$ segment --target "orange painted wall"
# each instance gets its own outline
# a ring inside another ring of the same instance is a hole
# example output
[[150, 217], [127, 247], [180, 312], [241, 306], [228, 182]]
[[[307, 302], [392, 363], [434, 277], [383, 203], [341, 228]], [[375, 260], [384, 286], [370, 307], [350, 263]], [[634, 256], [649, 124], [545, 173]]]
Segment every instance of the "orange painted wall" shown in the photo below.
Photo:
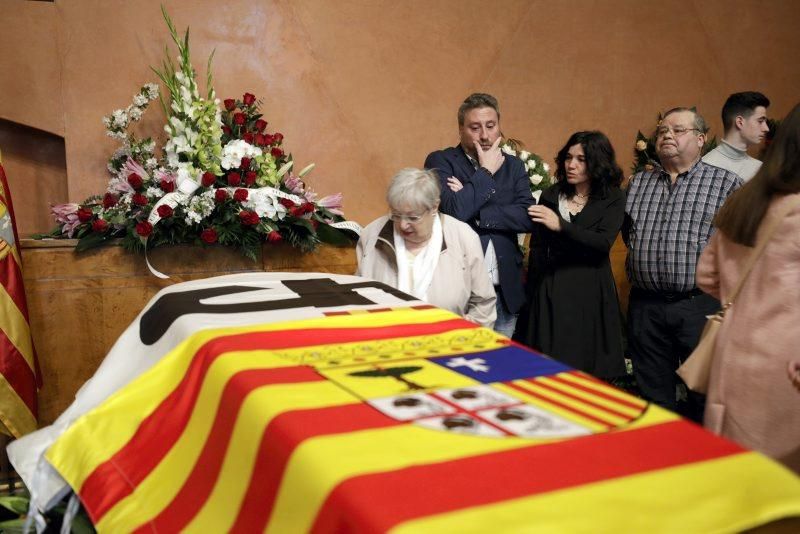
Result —
[[[626, 169], [632, 160], [631, 145], [637, 130], [650, 128], [658, 111], [677, 105], [696, 105], [720, 134], [719, 108], [730, 92], [753, 89], [764, 91], [773, 101], [770, 116], [781, 117], [798, 101], [800, 82], [800, 42], [797, 38], [800, 3], [793, 0], [672, 0], [664, 3], [635, 0], [505, 0], [489, 3], [472, 0], [407, 1], [325, 0], [171, 0], [164, 2], [180, 30], [190, 25], [194, 62], [204, 78], [206, 57], [216, 48], [214, 68], [218, 97], [224, 98], [250, 91], [263, 98], [269, 126], [283, 132], [299, 166], [317, 162], [309, 183], [322, 194], [344, 191], [348, 216], [364, 224], [384, 211], [383, 195], [386, 184], [397, 168], [422, 164], [428, 151], [457, 143], [456, 108], [463, 97], [475, 90], [491, 92], [500, 99], [505, 134], [524, 140], [531, 149], [550, 160], [572, 130], [596, 128], [608, 133]], [[49, 202], [78, 201], [105, 188], [105, 161], [116, 145], [105, 136], [100, 118], [115, 108], [124, 107], [141, 84], [155, 79], [148, 66], [160, 63], [169, 36], [161, 19], [158, 0], [58, 0], [54, 3], [6, 0], [0, 4], [0, 118], [64, 135], [65, 172], [66, 183], [37, 193], [40, 201], [17, 206], [22, 231], [42, 231], [39, 210]], [[160, 110], [153, 108], [136, 132], [162, 136]], [[13, 179], [24, 182], [36, 179], [31, 164], [19, 166]], [[41, 151], [30, 144], [29, 161], [41, 159]]]

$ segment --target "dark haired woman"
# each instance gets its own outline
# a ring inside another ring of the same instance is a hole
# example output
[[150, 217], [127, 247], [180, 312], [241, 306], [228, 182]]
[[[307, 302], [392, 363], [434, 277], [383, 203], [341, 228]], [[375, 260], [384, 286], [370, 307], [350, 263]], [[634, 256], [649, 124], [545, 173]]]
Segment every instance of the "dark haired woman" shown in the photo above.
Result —
[[529, 208], [528, 213], [535, 227], [532, 233], [528, 275], [529, 317], [524, 343], [568, 365], [602, 378], [614, 378], [625, 374], [619, 303], [609, 259], [609, 252], [622, 226], [625, 213], [625, 197], [619, 186], [623, 174], [616, 162], [614, 149], [605, 134], [593, 131], [574, 133], [557, 155], [556, 183], [543, 193], [538, 204]]
[[797, 358], [800, 345], [800, 104], [784, 118], [769, 148], [763, 165], [754, 177], [730, 197], [720, 210], [714, 222], [717, 229], [701, 255], [697, 268], [697, 286], [725, 303], [732, 293], [755, 246], [763, 238], [767, 227], [773, 224], [778, 225], [754, 264], [733, 304], [726, 311], [725, 318], [716, 338], [714, 360], [711, 370], [704, 424], [710, 430], [781, 461], [800, 474], [800, 403], [790, 381], [785, 380], [790, 360]]

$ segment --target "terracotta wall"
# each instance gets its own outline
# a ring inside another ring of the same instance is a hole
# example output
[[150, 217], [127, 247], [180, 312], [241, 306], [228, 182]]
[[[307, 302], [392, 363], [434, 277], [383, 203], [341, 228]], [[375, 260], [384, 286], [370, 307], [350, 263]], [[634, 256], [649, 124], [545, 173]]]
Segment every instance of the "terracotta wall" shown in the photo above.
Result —
[[[348, 216], [364, 224], [382, 212], [384, 187], [397, 168], [422, 164], [428, 151], [457, 142], [455, 111], [462, 97], [478, 89], [496, 94], [502, 105], [504, 132], [525, 141], [533, 150], [551, 159], [568, 134], [577, 129], [600, 128], [609, 134], [626, 169], [630, 164], [635, 131], [651, 127], [658, 111], [677, 105], [697, 105], [719, 134], [719, 108], [729, 92], [760, 89], [773, 99], [772, 116], [780, 117], [797, 102], [800, 83], [800, 47], [796, 36], [800, 3], [793, 0], [672, 0], [664, 3], [635, 0], [505, 0], [489, 3], [472, 0], [423, 1], [325, 0], [172, 0], [164, 2], [179, 29], [190, 25], [195, 64], [204, 76], [206, 56], [215, 48], [215, 86], [221, 99], [250, 91], [263, 98], [268, 121], [286, 136], [287, 146], [300, 165], [317, 162], [310, 184], [322, 193], [344, 191]], [[58, 124], [63, 120], [67, 183], [38, 193], [41, 202], [18, 206], [23, 229], [42, 230], [37, 213], [46, 202], [76, 201], [105, 188], [105, 159], [116, 148], [99, 121], [104, 114], [124, 106], [142, 83], [156, 79], [148, 67], [160, 63], [168, 35], [160, 16], [159, 0], [58, 0], [54, 3], [6, 0], [0, 4], [0, 118], [59, 133]], [[137, 132], [160, 135], [161, 111], [152, 109]], [[27, 165], [13, 179], [29, 183]], [[31, 143], [30, 161], [43, 157]]]

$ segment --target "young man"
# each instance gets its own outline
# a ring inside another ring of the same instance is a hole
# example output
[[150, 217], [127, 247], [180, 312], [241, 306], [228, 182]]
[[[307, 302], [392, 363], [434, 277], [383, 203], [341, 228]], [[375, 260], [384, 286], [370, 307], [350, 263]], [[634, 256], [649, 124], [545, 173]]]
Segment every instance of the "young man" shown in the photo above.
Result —
[[770, 104], [769, 98], [758, 92], [743, 92], [730, 95], [722, 108], [722, 119], [725, 132], [722, 140], [718, 146], [703, 157], [703, 162], [728, 170], [741, 177], [745, 182], [752, 178], [761, 166], [761, 162], [747, 154], [747, 150], [752, 146], [760, 144], [769, 130], [767, 122], [766, 111]]

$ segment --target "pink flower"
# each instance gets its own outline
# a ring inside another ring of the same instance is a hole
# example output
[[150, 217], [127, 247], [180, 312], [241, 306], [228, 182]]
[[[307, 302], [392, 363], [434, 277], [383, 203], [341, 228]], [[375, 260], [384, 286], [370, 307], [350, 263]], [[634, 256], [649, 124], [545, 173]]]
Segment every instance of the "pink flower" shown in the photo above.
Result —
[[317, 205], [326, 209], [330, 212], [337, 215], [343, 216], [344, 214], [342, 210], [343, 204], [343, 193], [337, 193], [335, 194], [326, 196], [321, 199], [317, 201]]
[[160, 182], [159, 183], [164, 181], [169, 182], [176, 182], [176, 176], [174, 173], [162, 170], [163, 169], [159, 169], [154, 172], [156, 182]]
[[125, 163], [122, 168], [123, 173], [122, 174], [123, 176], [127, 176], [131, 174], [136, 174], [140, 176], [144, 182], [150, 180], [150, 178], [145, 169], [132, 158], [128, 157]]
[[290, 172], [284, 176], [283, 181], [288, 190], [295, 194], [303, 194], [304, 190], [304, 184], [301, 179], [297, 176]]
[[51, 206], [51, 211], [57, 223], [62, 225], [62, 234], [66, 234], [68, 238], [72, 238], [75, 231], [81, 223], [78, 217], [77, 213], [80, 206], [74, 203], [65, 203]]

